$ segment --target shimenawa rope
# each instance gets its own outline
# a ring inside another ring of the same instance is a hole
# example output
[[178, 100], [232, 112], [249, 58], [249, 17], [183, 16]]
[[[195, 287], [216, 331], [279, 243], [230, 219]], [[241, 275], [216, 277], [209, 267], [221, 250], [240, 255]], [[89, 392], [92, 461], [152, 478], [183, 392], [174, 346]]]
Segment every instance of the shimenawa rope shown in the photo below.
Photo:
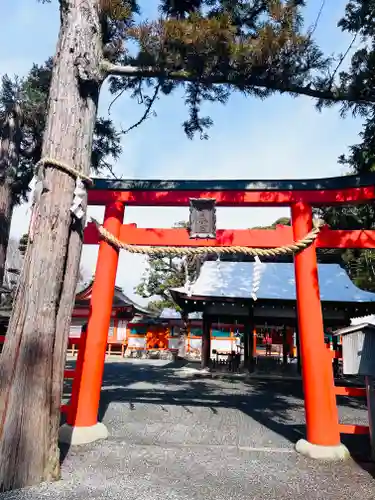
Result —
[[71, 175], [76, 179], [80, 179], [90, 185], [94, 184], [93, 183], [92, 179], [88, 176], [75, 168], [70, 166], [63, 162], [47, 157], [45, 157], [40, 159], [37, 163], [35, 167], [37, 169], [42, 166], [51, 166], [59, 169]]
[[205, 247], [184, 247], [162, 246], [158, 247], [138, 245], [134, 245], [123, 243], [105, 228], [95, 219], [91, 217], [91, 220], [96, 226], [101, 238], [113, 246], [118, 249], [122, 249], [130, 253], [137, 254], [141, 254], [155, 256], [194, 256], [208, 254], [215, 254], [219, 255], [228, 254], [240, 254], [254, 256], [265, 257], [283, 255], [297, 253], [311, 245], [316, 239], [322, 226], [322, 222], [315, 223], [315, 227], [303, 238], [288, 245], [279, 247], [266, 249], [260, 248], [252, 248], [240, 246], [222, 247], [207, 246]]

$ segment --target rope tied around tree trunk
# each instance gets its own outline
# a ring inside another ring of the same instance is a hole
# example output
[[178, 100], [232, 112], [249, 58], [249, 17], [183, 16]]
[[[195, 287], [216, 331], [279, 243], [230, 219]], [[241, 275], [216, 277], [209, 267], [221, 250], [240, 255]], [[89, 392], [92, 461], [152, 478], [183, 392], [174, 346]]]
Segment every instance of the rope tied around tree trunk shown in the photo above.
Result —
[[86, 193], [86, 188], [85, 184], [90, 186], [94, 183], [90, 177], [77, 169], [61, 161], [48, 157], [43, 157], [37, 162], [35, 167], [37, 180], [34, 193], [34, 204], [39, 200], [42, 193], [47, 187], [45, 180], [45, 168], [46, 166], [62, 170], [64, 172], [72, 176], [75, 180], [75, 184], [74, 196], [70, 210], [73, 215], [76, 219], [82, 219], [85, 213], [84, 206], [84, 200]]
[[147, 255], [152, 256], [195, 256], [207, 254], [226, 255], [239, 254], [262, 257], [271, 257], [298, 253], [313, 244], [317, 237], [321, 228], [325, 224], [321, 221], [314, 221], [314, 227], [305, 237], [288, 245], [268, 249], [262, 248], [251, 248], [242, 246], [216, 247], [212, 246], [200, 247], [186, 247], [162, 246], [158, 247], [154, 246], [134, 245], [123, 243], [117, 238], [95, 219], [91, 217], [91, 221], [95, 224], [101, 239], [118, 249], [122, 249], [130, 253]]
[[69, 174], [76, 179], [80, 179], [89, 185], [93, 185], [93, 180], [88, 176], [82, 172], [75, 168], [63, 162], [47, 157], [42, 157], [37, 163], [35, 167], [37, 171], [39, 167], [51, 166], [61, 170]]

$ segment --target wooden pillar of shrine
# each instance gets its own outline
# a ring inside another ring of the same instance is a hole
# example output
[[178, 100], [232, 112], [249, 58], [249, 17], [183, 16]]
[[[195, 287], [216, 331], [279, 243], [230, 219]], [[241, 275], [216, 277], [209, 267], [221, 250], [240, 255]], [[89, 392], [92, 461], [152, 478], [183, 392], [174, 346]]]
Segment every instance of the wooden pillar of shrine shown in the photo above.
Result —
[[[104, 424], [98, 422], [98, 414], [108, 335], [109, 330], [119, 255], [118, 250], [103, 240], [100, 243], [94, 281], [92, 291], [85, 349], [79, 380], [72, 394], [71, 405], [68, 415], [67, 424], [60, 429], [60, 441], [72, 444], [83, 444], [108, 437], [108, 432]], [[124, 214], [124, 204], [119, 202], [115, 202], [106, 206], [104, 217], [104, 226], [115, 238], [119, 236]]]
[[[296, 292], [300, 341], [306, 422], [307, 440], [300, 440], [296, 446], [296, 450], [312, 458], [329, 459], [342, 459], [348, 457], [348, 451], [340, 443], [340, 436], [338, 422], [338, 415], [331, 362], [324, 343], [323, 319], [320, 298], [316, 252], [315, 245], [311, 245], [294, 256], [295, 270]], [[299, 202], [291, 206], [294, 241], [305, 237], [312, 228], [312, 211], [311, 206], [303, 202]]]
[[296, 326], [296, 341], [297, 359], [297, 370], [298, 374], [301, 374], [301, 360], [300, 345], [300, 341], [299, 337], [298, 326]]
[[211, 353], [211, 332], [212, 318], [204, 313], [203, 317], [202, 338], [201, 361], [201, 369], [207, 369], [210, 367]]
[[245, 319], [244, 324], [243, 340], [244, 348], [244, 366], [245, 370], [248, 366], [249, 358], [249, 330], [246, 324], [246, 320]]
[[256, 365], [257, 351], [257, 331], [255, 326], [254, 325], [253, 331], [253, 335], [252, 350], [254, 359]]
[[284, 326], [282, 329], [282, 337], [283, 357], [283, 364], [284, 368], [286, 366], [288, 362], [288, 358], [289, 348], [288, 341], [287, 328]]
[[254, 329], [254, 317], [253, 310], [252, 306], [249, 310], [249, 314], [244, 319], [244, 368], [250, 372], [253, 372], [255, 369], [255, 364], [254, 339], [253, 335]]

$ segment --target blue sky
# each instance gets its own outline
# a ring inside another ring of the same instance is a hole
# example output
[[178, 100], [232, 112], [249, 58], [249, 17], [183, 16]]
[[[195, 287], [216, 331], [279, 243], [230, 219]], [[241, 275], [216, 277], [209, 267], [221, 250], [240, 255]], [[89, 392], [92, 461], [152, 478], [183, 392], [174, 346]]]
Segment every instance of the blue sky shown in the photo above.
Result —
[[[344, 120], [339, 116], [338, 108], [325, 109], [321, 114], [315, 110], [313, 100], [302, 97], [295, 99], [285, 96], [274, 96], [264, 102], [234, 94], [226, 106], [216, 105], [205, 106], [204, 111], [211, 115], [215, 123], [208, 141], [187, 140], [181, 125], [187, 115], [182, 94], [159, 99], [156, 106], [157, 117], [150, 119], [123, 139], [123, 154], [115, 168], [117, 174], [127, 178], [243, 178], [247, 179], [268, 178], [302, 178], [331, 176], [343, 173], [342, 167], [337, 164], [337, 157], [358, 140], [360, 122], [349, 117]], [[6, 73], [24, 75], [34, 62], [41, 63], [54, 52], [59, 28], [58, 0], [42, 5], [33, 0], [14, 0], [2, 2], [2, 28], [0, 32], [0, 75]], [[349, 44], [349, 37], [336, 28], [337, 22], [344, 12], [345, 0], [326, 1], [315, 35], [325, 53], [344, 52]], [[287, 209], [255, 209], [222, 209], [218, 211], [218, 226], [222, 228], [238, 228], [269, 223], [282, 215], [288, 215]], [[143, 227], [170, 227], [174, 222], [188, 217], [187, 209], [129, 208], [126, 212], [126, 222], [134, 222]], [[118, 282], [130, 295], [140, 278], [144, 261], [136, 256], [121, 255]], [[125, 128], [135, 122], [143, 112], [143, 108], [125, 96], [112, 107], [111, 116], [115, 123]], [[24, 206], [16, 210], [11, 233], [17, 238], [28, 229], [29, 207]], [[82, 263], [89, 274], [94, 273], [97, 247], [84, 248]], [[313, 24], [321, 4], [321, 0], [308, 0], [307, 25]], [[143, 16], [149, 18], [156, 16], [157, 1], [143, 0]], [[101, 96], [99, 110], [101, 115], [108, 116], [108, 108], [111, 98], [105, 88]], [[99, 218], [104, 211], [97, 208], [89, 211]]]

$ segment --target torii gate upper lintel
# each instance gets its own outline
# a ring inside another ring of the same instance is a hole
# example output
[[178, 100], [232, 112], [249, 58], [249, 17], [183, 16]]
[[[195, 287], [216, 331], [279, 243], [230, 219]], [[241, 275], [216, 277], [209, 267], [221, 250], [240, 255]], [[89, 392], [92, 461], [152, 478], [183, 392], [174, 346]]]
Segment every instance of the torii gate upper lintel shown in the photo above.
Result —
[[375, 199], [375, 173], [364, 175], [352, 175], [320, 179], [282, 180], [123, 180], [93, 179], [93, 184], [89, 191], [88, 201], [89, 205], [106, 205], [114, 201], [120, 201], [130, 206], [189, 206], [191, 198], [215, 198], [217, 206], [227, 207], [240, 206], [290, 206], [294, 203], [303, 201], [314, 206], [327, 206], [346, 203], [363, 203]]

